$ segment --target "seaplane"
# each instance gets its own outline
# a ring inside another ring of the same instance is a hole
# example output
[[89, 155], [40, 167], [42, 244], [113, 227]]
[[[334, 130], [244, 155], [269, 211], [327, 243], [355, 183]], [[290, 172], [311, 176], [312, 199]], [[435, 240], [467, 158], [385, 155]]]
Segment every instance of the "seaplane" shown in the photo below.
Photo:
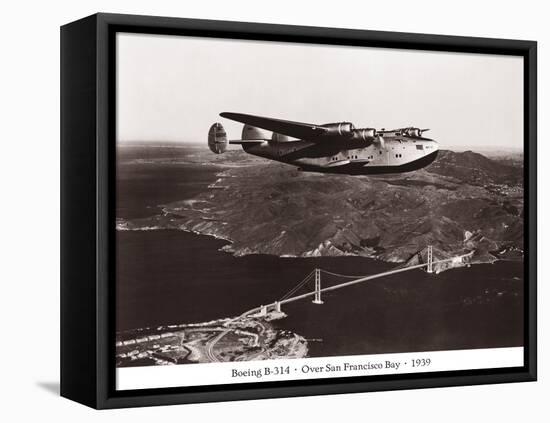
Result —
[[222, 155], [227, 149], [229, 144], [241, 145], [246, 153], [295, 166], [301, 171], [355, 175], [369, 175], [398, 173], [415, 171], [428, 165], [436, 159], [438, 152], [438, 144], [435, 140], [422, 136], [428, 130], [415, 127], [405, 127], [391, 130], [370, 128], [357, 128], [350, 122], [343, 122], [320, 124], [312, 124], [231, 112], [222, 112], [221, 117], [244, 124], [240, 139], [228, 141], [226, 132], [222, 124], [216, 121], [210, 128], [208, 134], [208, 146], [213, 153]]

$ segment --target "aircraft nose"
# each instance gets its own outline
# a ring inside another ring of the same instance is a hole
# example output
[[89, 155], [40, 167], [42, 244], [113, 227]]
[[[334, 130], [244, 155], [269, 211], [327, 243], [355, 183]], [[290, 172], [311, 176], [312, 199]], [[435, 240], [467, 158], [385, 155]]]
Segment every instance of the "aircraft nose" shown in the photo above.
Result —
[[436, 155], [439, 149], [439, 143], [434, 140], [429, 140], [431, 141], [426, 141], [424, 145], [424, 155], [427, 156], [433, 155], [435, 153]]

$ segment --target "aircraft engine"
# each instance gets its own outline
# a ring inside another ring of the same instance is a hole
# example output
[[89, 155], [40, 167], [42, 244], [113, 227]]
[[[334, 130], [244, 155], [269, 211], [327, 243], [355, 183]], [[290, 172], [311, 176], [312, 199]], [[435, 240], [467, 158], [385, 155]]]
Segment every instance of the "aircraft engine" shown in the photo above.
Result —
[[372, 128], [360, 128], [354, 130], [354, 134], [353, 135], [355, 139], [358, 139], [365, 142], [367, 146], [371, 145], [373, 142], [376, 136], [376, 129]]
[[349, 122], [342, 122], [338, 123], [331, 123], [322, 125], [322, 127], [327, 128], [328, 130], [326, 135], [331, 136], [335, 136], [352, 137], [354, 133], [355, 128], [353, 124]]
[[211, 151], [217, 154], [221, 154], [225, 152], [227, 148], [228, 143], [225, 129], [221, 123], [217, 122], [212, 125], [209, 130], [208, 135], [208, 145]]
[[428, 129], [423, 129], [412, 127], [410, 128], [406, 128], [404, 132], [406, 136], [413, 137], [422, 137], [423, 132], [428, 131]]

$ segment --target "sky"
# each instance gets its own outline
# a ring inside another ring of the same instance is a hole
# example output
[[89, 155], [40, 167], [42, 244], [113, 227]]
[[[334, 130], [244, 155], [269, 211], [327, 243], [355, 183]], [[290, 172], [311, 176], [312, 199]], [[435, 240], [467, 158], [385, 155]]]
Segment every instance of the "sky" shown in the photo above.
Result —
[[479, 146], [521, 150], [523, 143], [523, 61], [521, 57], [341, 46], [237, 40], [175, 36], [119, 33], [117, 37], [117, 142], [145, 141], [156, 142], [206, 142], [209, 126], [215, 122], [222, 122], [230, 139], [239, 139], [243, 125], [220, 117], [219, 112], [230, 111], [317, 124], [350, 121], [357, 127], [392, 128], [411, 126], [431, 129], [426, 135], [437, 140], [442, 148]]

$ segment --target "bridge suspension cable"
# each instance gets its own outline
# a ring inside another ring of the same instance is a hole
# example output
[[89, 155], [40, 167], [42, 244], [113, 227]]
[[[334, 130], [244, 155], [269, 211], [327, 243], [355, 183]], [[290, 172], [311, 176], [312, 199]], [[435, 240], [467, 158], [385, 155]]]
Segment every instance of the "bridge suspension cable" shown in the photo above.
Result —
[[367, 275], [346, 275], [332, 272], [324, 270], [325, 269], [318, 269], [323, 273], [328, 274], [333, 276], [346, 278], [355, 279], [364, 277]]
[[[299, 283], [295, 287], [290, 290], [283, 296], [278, 301], [283, 301], [290, 297], [309, 282], [314, 277], [316, 269], [314, 269]], [[346, 275], [332, 272], [322, 269], [318, 269], [318, 271], [332, 276], [346, 278], [351, 279], [355, 279], [364, 277], [366, 275]]]
[[292, 295], [296, 292], [302, 287], [307, 284], [315, 272], [315, 268], [297, 285], [289, 291], [282, 297], [281, 297], [279, 301], [282, 301], [286, 299]]
[[[281, 305], [309, 297], [314, 296], [313, 302], [317, 304], [322, 304], [321, 298], [321, 294], [338, 289], [387, 276], [415, 269], [427, 268], [428, 273], [440, 270], [435, 268], [432, 265], [458, 260], [462, 260], [471, 253], [460, 256], [456, 256], [435, 260], [434, 259], [432, 246], [428, 246], [428, 261], [424, 262], [423, 257], [419, 255], [418, 260], [419, 264], [405, 265], [400, 265], [394, 269], [375, 274], [367, 275], [347, 275], [329, 271], [318, 268], [313, 269], [303, 280], [290, 290], [279, 300], [267, 305], [254, 308], [244, 313], [243, 316], [256, 312], [266, 314], [268, 307], [274, 308], [277, 312], [281, 312]], [[321, 286], [321, 273], [341, 278], [352, 279], [323, 288]], [[295, 293], [311, 281], [313, 276], [315, 279], [315, 285], [313, 291], [300, 294]]]

